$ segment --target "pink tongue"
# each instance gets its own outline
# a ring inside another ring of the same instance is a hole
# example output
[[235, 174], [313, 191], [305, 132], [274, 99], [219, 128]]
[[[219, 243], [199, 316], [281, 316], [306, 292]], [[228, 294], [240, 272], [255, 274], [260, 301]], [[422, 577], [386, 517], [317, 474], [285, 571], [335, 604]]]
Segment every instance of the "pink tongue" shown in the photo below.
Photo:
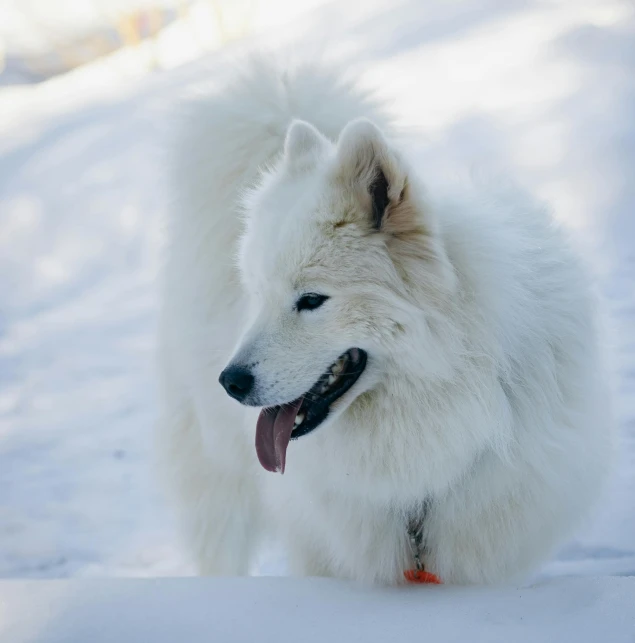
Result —
[[295, 402], [271, 409], [262, 409], [257, 422], [255, 444], [258, 458], [262, 466], [268, 471], [284, 473], [287, 449], [294, 426], [295, 418], [302, 402], [302, 397]]

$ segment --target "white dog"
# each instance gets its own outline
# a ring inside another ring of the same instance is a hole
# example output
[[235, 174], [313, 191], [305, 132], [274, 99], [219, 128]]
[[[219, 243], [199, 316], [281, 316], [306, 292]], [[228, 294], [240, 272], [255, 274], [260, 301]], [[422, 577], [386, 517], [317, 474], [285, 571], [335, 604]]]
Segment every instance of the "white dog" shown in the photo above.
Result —
[[405, 571], [422, 568], [447, 583], [491, 583], [517, 578], [535, 568], [573, 528], [596, 497], [609, 466], [613, 441], [588, 279], [564, 237], [543, 207], [510, 188], [441, 198], [421, 188], [422, 177], [391, 139], [390, 126], [372, 101], [330, 72], [310, 67], [286, 71], [254, 58], [215, 94], [192, 102], [175, 150], [175, 177], [178, 197], [172, 217], [160, 336], [162, 418], [159, 432], [163, 462], [176, 497], [186, 537], [201, 574], [247, 574], [261, 538], [273, 531], [284, 540], [294, 574], [327, 575], [380, 583], [403, 583]]

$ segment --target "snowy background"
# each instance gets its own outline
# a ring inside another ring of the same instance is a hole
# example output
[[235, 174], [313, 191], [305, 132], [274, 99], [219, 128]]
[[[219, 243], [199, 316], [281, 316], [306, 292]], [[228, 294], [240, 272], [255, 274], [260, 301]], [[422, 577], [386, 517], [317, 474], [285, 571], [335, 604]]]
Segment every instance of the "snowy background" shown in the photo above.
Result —
[[[0, 86], [0, 577], [139, 576], [191, 574], [151, 471], [151, 435], [155, 414], [153, 358], [158, 276], [168, 198], [165, 187], [165, 140], [178, 98], [195, 87], [213, 85], [224, 71], [224, 52], [175, 33], [150, 66], [144, 46], [130, 47], [42, 83]], [[416, 129], [421, 137], [421, 160], [430, 181], [505, 171], [550, 201], [556, 213], [571, 226], [597, 273], [607, 307], [621, 448], [619, 467], [602, 507], [542, 573], [635, 575], [635, 8], [629, 0], [370, 0], [366, 3], [261, 1], [246, 44], [298, 44], [305, 53], [324, 51], [367, 86], [380, 89], [403, 124]], [[260, 568], [263, 573], [281, 570], [271, 559]], [[225, 49], [240, 49], [246, 43], [236, 40]]]

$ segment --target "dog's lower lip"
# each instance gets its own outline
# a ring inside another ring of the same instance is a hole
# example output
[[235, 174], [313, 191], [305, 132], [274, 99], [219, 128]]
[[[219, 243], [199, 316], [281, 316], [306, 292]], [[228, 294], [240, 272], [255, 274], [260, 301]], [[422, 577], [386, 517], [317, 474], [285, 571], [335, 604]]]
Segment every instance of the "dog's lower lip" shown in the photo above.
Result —
[[[345, 352], [334, 363], [318, 380], [311, 389], [304, 394], [301, 405], [298, 411], [298, 416], [303, 415], [303, 420], [295, 426], [291, 434], [291, 439], [297, 439], [313, 431], [327, 418], [331, 406], [347, 392], [357, 381], [366, 367], [367, 355], [365, 351], [357, 348], [352, 348]], [[339, 369], [336, 381], [330, 384], [328, 379], [332, 374], [334, 367]], [[326, 384], [326, 391], [323, 390]]]

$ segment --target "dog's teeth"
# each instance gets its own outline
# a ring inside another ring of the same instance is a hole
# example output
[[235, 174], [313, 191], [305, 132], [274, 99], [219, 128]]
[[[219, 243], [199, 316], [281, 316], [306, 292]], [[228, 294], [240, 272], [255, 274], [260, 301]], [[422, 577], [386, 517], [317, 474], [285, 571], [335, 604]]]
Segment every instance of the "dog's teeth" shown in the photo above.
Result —
[[335, 363], [331, 369], [332, 373], [336, 375], [340, 373], [341, 373], [344, 367], [344, 363], [342, 358]]
[[296, 427], [297, 426], [302, 423], [304, 419], [304, 414], [302, 413], [300, 413], [296, 415], [294, 423]]
[[329, 386], [333, 384], [334, 384], [337, 379], [337, 378], [335, 375], [331, 374], [328, 378], [328, 384]]

